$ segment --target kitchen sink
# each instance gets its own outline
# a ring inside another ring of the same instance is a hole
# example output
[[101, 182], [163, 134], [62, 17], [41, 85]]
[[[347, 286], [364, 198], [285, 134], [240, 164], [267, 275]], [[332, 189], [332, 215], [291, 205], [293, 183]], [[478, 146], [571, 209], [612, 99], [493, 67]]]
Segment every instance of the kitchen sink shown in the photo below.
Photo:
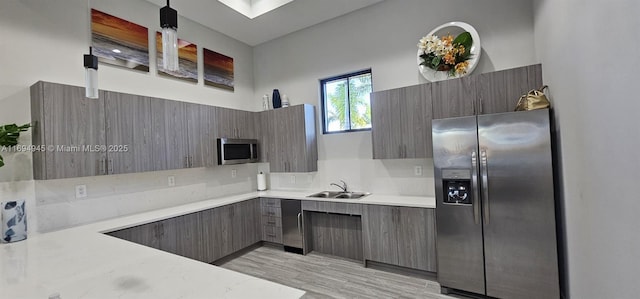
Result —
[[334, 198], [339, 195], [343, 193], [345, 193], [341, 191], [325, 191], [317, 193], [307, 196], [307, 197], [326, 198]]
[[332, 191], [324, 191], [317, 193], [308, 196], [306, 197], [325, 198], [346, 199], [358, 199], [369, 195], [372, 193], [358, 192], [352, 192]]

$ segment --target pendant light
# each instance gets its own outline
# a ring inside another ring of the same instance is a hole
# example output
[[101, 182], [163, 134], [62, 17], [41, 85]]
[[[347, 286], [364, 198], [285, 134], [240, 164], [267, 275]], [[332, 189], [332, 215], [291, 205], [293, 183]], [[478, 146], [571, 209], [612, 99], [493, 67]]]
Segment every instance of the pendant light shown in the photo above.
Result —
[[[93, 55], [92, 51], [92, 47], [90, 45], [89, 50], [89, 55], [85, 54], [83, 57], [85, 70], [85, 94], [87, 98], [94, 99], [99, 99], [98, 84], [98, 60], [97, 56]], [[90, 0], [87, 1], [88, 4], [89, 36], [89, 44], [91, 44], [92, 38], [92, 32], [91, 27], [92, 25]]]
[[92, 46], [89, 49], [89, 54], [84, 54], [85, 79], [85, 94], [87, 98], [94, 99], [99, 99], [98, 84], [98, 71], [97, 73], [98, 65], [98, 57], [92, 54]]
[[178, 48], [177, 26], [178, 20], [177, 11], [170, 7], [170, 1], [167, 0], [167, 6], [160, 8], [160, 24], [162, 28], [162, 42], [163, 64], [163, 69], [169, 71], [179, 71]]

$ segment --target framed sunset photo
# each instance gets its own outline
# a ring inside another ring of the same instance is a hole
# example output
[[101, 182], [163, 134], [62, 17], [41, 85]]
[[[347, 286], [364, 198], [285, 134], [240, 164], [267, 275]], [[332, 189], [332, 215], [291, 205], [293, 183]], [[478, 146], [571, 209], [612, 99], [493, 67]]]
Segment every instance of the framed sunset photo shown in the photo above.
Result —
[[93, 53], [101, 63], [147, 72], [149, 71], [149, 48], [148, 29], [142, 26], [94, 9], [91, 9], [92, 41]]
[[204, 48], [203, 50], [204, 66], [204, 84], [232, 91], [234, 91], [234, 62], [233, 58], [224, 55]]

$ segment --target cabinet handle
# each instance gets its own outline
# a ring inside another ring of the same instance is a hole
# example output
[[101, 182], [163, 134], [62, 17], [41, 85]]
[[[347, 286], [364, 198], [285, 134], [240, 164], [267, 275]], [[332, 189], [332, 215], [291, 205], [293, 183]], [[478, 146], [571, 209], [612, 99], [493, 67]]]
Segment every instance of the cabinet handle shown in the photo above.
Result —
[[102, 159], [98, 159], [97, 162], [97, 167], [98, 175], [103, 175], [104, 173], [104, 161]]
[[272, 225], [276, 225], [276, 222], [274, 221], [268, 221], [267, 224]]
[[275, 212], [268, 212], [266, 213], [270, 216], [275, 216]]
[[113, 166], [113, 159], [108, 159], [108, 174], [112, 174], [114, 173]]
[[274, 234], [265, 234], [269, 237], [271, 237], [275, 238], [277, 236]]
[[188, 156], [188, 168], [192, 168], [193, 166], [193, 158], [192, 156]]
[[188, 158], [189, 157], [185, 156], [184, 161], [184, 167], [187, 168], [188, 168]]

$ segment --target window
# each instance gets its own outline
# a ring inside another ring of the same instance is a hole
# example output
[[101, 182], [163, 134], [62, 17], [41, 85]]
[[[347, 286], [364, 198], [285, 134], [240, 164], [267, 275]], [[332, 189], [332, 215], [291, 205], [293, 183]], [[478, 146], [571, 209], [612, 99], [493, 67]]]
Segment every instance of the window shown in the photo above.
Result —
[[366, 70], [325, 79], [320, 81], [323, 122], [323, 134], [367, 130], [371, 130], [371, 115], [370, 94], [372, 91], [372, 78], [371, 69]]

